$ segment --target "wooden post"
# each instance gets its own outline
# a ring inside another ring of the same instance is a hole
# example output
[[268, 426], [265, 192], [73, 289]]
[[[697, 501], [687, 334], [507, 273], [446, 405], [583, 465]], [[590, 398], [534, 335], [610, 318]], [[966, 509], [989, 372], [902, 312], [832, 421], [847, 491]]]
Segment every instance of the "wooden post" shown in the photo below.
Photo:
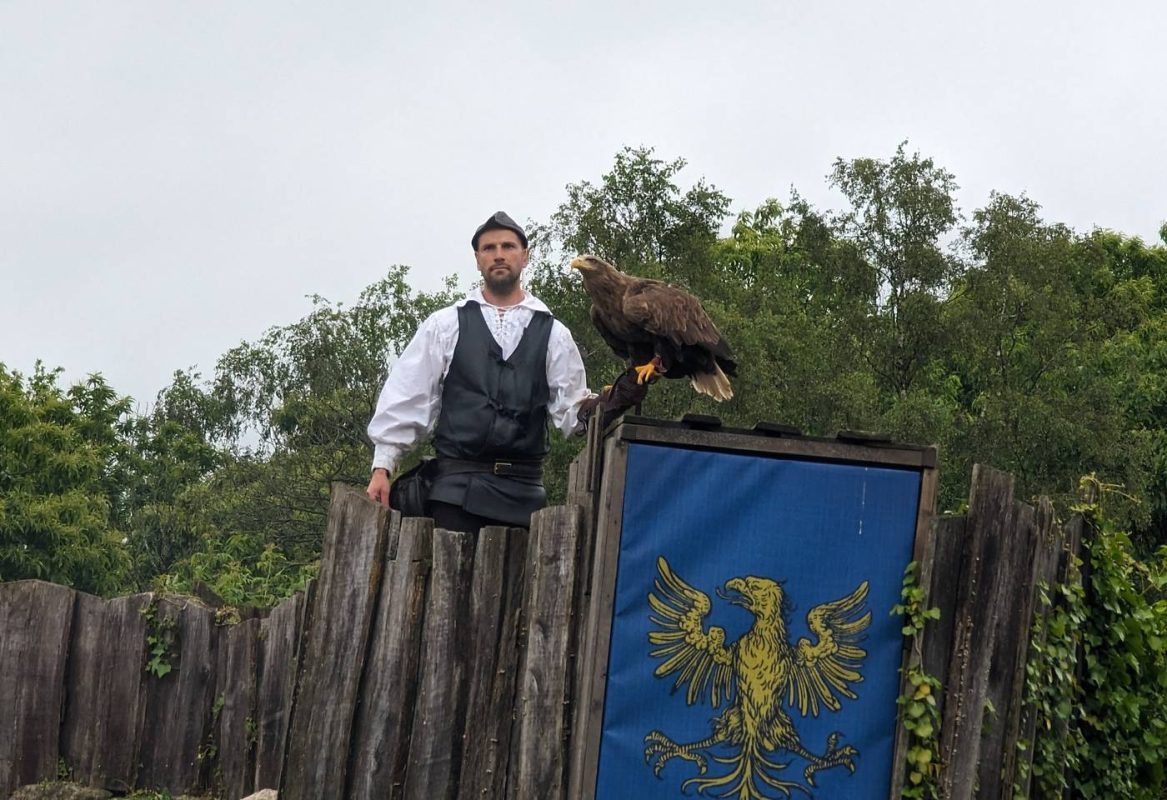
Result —
[[420, 518], [400, 519], [394, 511], [398, 545], [387, 563], [361, 689], [361, 700], [353, 732], [351, 764], [347, 797], [357, 800], [377, 800], [381, 798], [402, 796], [415, 706], [421, 636], [428, 582], [433, 558], [433, 525], [431, 520]]
[[259, 619], [250, 619], [239, 623], [219, 628], [218, 682], [215, 697], [215, 707], [219, 709], [215, 735], [216, 757], [222, 790], [226, 797], [237, 798], [251, 794], [255, 790], [257, 689]]
[[73, 779], [91, 786], [126, 792], [134, 787], [143, 704], [143, 685], [147, 628], [141, 612], [150, 602], [153, 594], [141, 594], [107, 600], [83, 593], [77, 593], [67, 678], [68, 703], [62, 727], [61, 756]]
[[[1028, 797], [1032, 776], [1029, 769], [1021, 769], [1021, 765], [1031, 765], [1033, 760], [1037, 709], [1025, 701], [1024, 691], [1027, 665], [1035, 645], [1044, 646], [1047, 636], [1049, 605], [1041, 600], [1044, 591], [1048, 600], [1056, 579], [1058, 556], [1062, 541], [1062, 532], [1056, 525], [1054, 510], [1048, 498], [1042, 497], [1037, 510], [1038, 545], [1033, 564], [1029, 615], [1032, 620], [1024, 659], [1017, 666], [1018, 678], [1015, 688], [1014, 702], [1018, 713], [1011, 721], [1006, 740], [1012, 744], [1004, 754], [1003, 780], [1006, 787], [1017, 784], [1020, 795]], [[1018, 744], [1025, 742], [1025, 750], [1018, 750]]]
[[403, 797], [451, 798], [457, 787], [463, 717], [466, 705], [466, 678], [468, 670], [469, 614], [472, 563], [476, 538], [474, 534], [436, 529], [433, 538], [433, 561], [422, 629], [418, 692], [413, 716]]
[[[921, 476], [912, 559], [916, 564], [918, 585], [925, 590], [921, 605], [926, 610], [929, 606], [935, 544], [935, 508], [938, 485], [938, 472], [934, 468], [925, 470]], [[903, 789], [909, 745], [908, 731], [903, 724], [904, 706], [897, 711], [897, 723], [892, 758], [892, 772], [890, 794], [891, 798], [899, 798]], [[921, 665], [926, 631], [917, 633], [916, 646], [903, 652], [901, 660], [900, 694], [909, 692], [908, 672]], [[931, 460], [935, 464], [935, 452]]]
[[599, 488], [596, 482], [602, 469], [597, 453], [603, 451], [601, 417], [593, 416], [589, 423], [587, 444], [572, 464], [575, 481], [573, 494], [569, 494], [568, 501], [582, 508], [580, 534], [577, 539], [575, 578], [571, 611], [572, 636], [569, 653], [571, 671], [568, 695], [572, 701], [567, 706], [567, 729], [574, 732], [579, 690], [584, 680], [587, 626], [586, 622], [590, 603], [592, 575], [596, 543], [596, 505]]
[[992, 622], [995, 630], [985, 695], [986, 716], [981, 728], [980, 750], [976, 796], [982, 798], [1008, 797], [1011, 793], [1013, 754], [1017, 724], [1025, 679], [1025, 664], [1028, 656], [1034, 593], [1033, 572], [1040, 536], [1035, 509], [1027, 504], [1014, 503], [1011, 527], [1005, 533], [1008, 540], [1002, 544], [1006, 557], [1002, 560], [997, 607]]
[[212, 710], [216, 680], [217, 638], [214, 634], [214, 613], [193, 598], [162, 598], [153, 609], [154, 621], [150, 633], [164, 636], [167, 649], [162, 659], [172, 668], [163, 677], [148, 673], [145, 678], [144, 711], [140, 733], [139, 768], [134, 785], [167, 790], [174, 794], [185, 793], [197, 794], [208, 787], [210, 777], [209, 750], [212, 740]]
[[302, 668], [292, 716], [285, 770], [279, 791], [281, 800], [293, 800], [340, 796], [344, 791], [351, 733], [358, 697], [358, 692], [382, 573], [390, 520], [389, 510], [351, 487], [334, 484], [328, 524]]
[[[966, 518], [962, 515], [941, 518], [937, 521], [931, 587], [928, 606], [937, 608], [941, 614], [939, 619], [928, 623], [923, 645], [923, 669], [938, 680], [942, 687], [946, 686], [953, 641], [958, 591], [964, 566], [963, 558], [965, 550]], [[943, 691], [937, 695], [938, 710], [943, 714]]]
[[533, 514], [527, 559], [527, 590], [523, 603], [527, 637], [519, 671], [519, 683], [515, 706], [515, 728], [506, 796], [510, 798], [536, 798], [551, 800], [562, 797], [566, 784], [565, 705], [568, 701], [568, 648], [572, 639], [571, 612], [576, 563], [576, 545], [582, 521], [582, 512], [577, 506], [547, 508]]
[[471, 628], [468, 703], [461, 737], [463, 745], [458, 797], [463, 800], [493, 799], [503, 797], [508, 766], [518, 664], [518, 647], [526, 573], [529, 535], [526, 530], [489, 527], [481, 531], [476, 548], [470, 610]]
[[1013, 479], [1002, 473], [977, 464], [974, 468], [967, 525], [964, 579], [960, 586], [955, 616], [954, 647], [949, 670], [940, 743], [941, 760], [944, 765], [941, 775], [941, 795], [952, 800], [972, 799], [978, 773], [981, 729], [984, 718], [990, 660], [995, 639], [1000, 585], [1004, 567], [1009, 557], [1008, 536], [1013, 516]]
[[256, 767], [254, 785], [256, 789], [276, 788], [280, 785], [297, 672], [302, 651], [305, 612], [308, 590], [297, 593], [274, 608], [269, 616], [260, 622], [256, 725]]
[[45, 582], [29, 580], [0, 584], [0, 707], [2, 715], [0, 735], [0, 797], [23, 785], [55, 777], [58, 757], [60, 724], [65, 698], [65, 671], [75, 598], [74, 590]]

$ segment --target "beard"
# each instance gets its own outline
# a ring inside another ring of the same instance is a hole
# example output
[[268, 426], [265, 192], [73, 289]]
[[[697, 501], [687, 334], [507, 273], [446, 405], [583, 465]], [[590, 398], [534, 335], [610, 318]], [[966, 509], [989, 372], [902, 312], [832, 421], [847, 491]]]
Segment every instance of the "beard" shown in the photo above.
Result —
[[484, 283], [492, 292], [502, 295], [507, 295], [512, 291], [519, 281], [519, 276], [514, 273], [508, 272], [496, 275], [493, 271], [489, 271], [484, 277]]

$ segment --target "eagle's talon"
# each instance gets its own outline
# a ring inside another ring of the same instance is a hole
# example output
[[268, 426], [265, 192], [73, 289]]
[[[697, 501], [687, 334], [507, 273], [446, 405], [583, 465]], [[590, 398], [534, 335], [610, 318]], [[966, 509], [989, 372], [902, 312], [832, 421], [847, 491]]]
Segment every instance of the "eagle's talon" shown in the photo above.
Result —
[[654, 774], [658, 777], [668, 761], [676, 757], [693, 762], [697, 767], [699, 774], [705, 774], [708, 769], [708, 761], [702, 754], [693, 752], [689, 747], [677, 744], [658, 731], [653, 731], [645, 736], [646, 745], [644, 749], [646, 764], [652, 763]]
[[637, 374], [637, 384], [642, 385], [652, 380], [656, 374], [656, 370], [652, 362], [642, 365], [634, 367]]

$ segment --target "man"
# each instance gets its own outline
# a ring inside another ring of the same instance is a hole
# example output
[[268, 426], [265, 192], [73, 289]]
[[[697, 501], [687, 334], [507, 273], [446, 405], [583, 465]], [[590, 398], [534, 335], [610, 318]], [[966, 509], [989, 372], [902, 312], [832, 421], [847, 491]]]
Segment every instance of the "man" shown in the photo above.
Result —
[[540, 464], [549, 447], [546, 425], [548, 419], [567, 436], [575, 429], [580, 406], [591, 399], [580, 354], [566, 326], [554, 319], [545, 304], [523, 289], [519, 279], [529, 259], [528, 240], [522, 228], [501, 210], [479, 225], [471, 240], [483, 284], [457, 303], [433, 314], [423, 322], [394, 365], [382, 391], [367, 432], [374, 444], [373, 473], [367, 492], [372, 500], [388, 504], [391, 475], [401, 456], [433, 431], [438, 460], [428, 508], [437, 528], [475, 532], [485, 525], [529, 526], [531, 513], [547, 504]]

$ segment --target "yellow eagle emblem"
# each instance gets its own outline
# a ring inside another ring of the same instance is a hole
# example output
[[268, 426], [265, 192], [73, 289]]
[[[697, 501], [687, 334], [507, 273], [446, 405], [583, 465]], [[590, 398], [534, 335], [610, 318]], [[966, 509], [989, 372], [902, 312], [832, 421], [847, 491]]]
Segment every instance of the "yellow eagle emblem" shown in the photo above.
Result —
[[[662, 660], [653, 673], [660, 678], [677, 675], [671, 691], [684, 690], [687, 704], [708, 700], [715, 709], [727, 702], [728, 708], [711, 721], [712, 735], [694, 743], [678, 744], [656, 729], [645, 736], [645, 758], [658, 777], [667, 762], [675, 757], [694, 762], [699, 775], [685, 780], [681, 789], [746, 800], [803, 792], [810, 797], [816, 771], [841, 766], [854, 773], [858, 752], [852, 745], [839, 746], [839, 731], [827, 737], [825, 754], [815, 755], [802, 744], [786, 705], [805, 715], [819, 715], [820, 705], [835, 712], [841, 709], [840, 697], [856, 699], [852, 686], [864, 680], [859, 671], [867, 654], [860, 645], [873, 616], [866, 608], [868, 584], [865, 580], [848, 596], [813, 607], [807, 614], [807, 626], [817, 637], [817, 643], [801, 637], [795, 646], [788, 641], [786, 619], [791, 606], [781, 583], [769, 578], [751, 576], [732, 578], [717, 595], [748, 610], [755, 618], [750, 630], [728, 645], [723, 627], [703, 627], [711, 608], [710, 598], [675, 574], [664, 557], [658, 557], [655, 590], [648, 594], [653, 630], [649, 631], [650, 655]], [[806, 783], [780, 779], [776, 773], [790, 765], [773, 760], [775, 751], [784, 751], [809, 762], [802, 773]], [[702, 752], [722, 744], [736, 751], [730, 758], [709, 754], [716, 762], [733, 766], [726, 774], [706, 777], [709, 759]]]

